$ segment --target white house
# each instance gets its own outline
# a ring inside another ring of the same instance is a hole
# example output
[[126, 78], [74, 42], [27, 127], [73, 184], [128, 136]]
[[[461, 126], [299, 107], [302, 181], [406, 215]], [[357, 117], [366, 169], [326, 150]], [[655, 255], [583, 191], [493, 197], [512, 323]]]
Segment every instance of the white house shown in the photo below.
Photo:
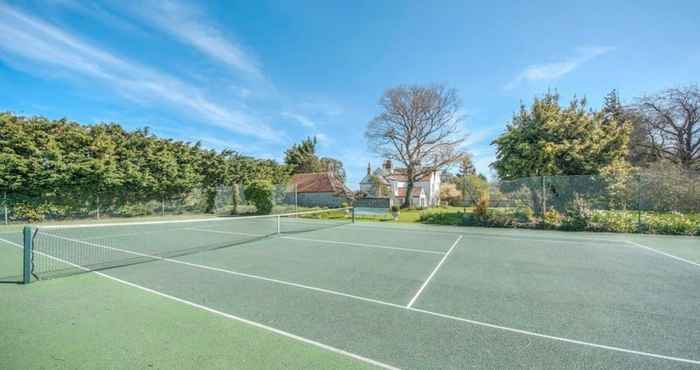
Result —
[[[360, 190], [372, 197], [389, 197], [391, 205], [398, 205], [402, 204], [407, 188], [407, 182], [406, 169], [402, 168], [393, 168], [391, 160], [386, 160], [381, 167], [373, 171], [368, 163], [367, 174], [360, 183]], [[430, 207], [439, 205], [440, 172], [435, 171], [424, 176], [418, 181], [414, 183], [414, 188], [411, 197], [411, 205], [418, 208]], [[378, 187], [374, 186], [377, 181], [384, 186]], [[382, 191], [382, 187], [387, 189]], [[383, 194], [385, 190], [387, 194]]]

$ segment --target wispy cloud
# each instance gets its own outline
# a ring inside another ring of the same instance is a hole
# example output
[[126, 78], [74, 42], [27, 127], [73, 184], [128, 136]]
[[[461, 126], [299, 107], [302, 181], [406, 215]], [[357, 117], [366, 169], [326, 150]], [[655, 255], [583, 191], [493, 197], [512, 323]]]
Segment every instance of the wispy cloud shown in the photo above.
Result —
[[295, 113], [287, 112], [283, 112], [281, 115], [286, 118], [288, 118], [296, 121], [302, 125], [303, 127], [310, 128], [314, 128], [317, 124], [309, 118], [303, 115]]
[[206, 97], [202, 90], [172, 76], [124, 59], [92, 45], [48, 23], [23, 13], [7, 5], [0, 4], [0, 58], [5, 59], [8, 63], [37, 74], [45, 74], [47, 69], [55, 70], [63, 74], [87, 80], [98, 80], [122, 95], [141, 104], [154, 99], [160, 104], [166, 103], [201, 119], [203, 123], [213, 125], [234, 132], [272, 141], [279, 141], [282, 135], [271, 127], [248, 113], [220, 105]]
[[320, 133], [315, 133], [314, 136], [317, 140], [320, 145], [323, 146], [327, 147], [333, 144], [334, 140], [327, 135], [319, 132]]
[[238, 71], [256, 79], [263, 79], [263, 74], [255, 59], [239, 45], [231, 40], [231, 36], [226, 36], [220, 29], [214, 26], [195, 8], [176, 1], [166, 0], [150, 2], [145, 6], [140, 2], [132, 9], [135, 13], [163, 31], [174, 36], [182, 42], [190, 45], [209, 57], [233, 68]]
[[511, 90], [518, 86], [524, 82], [528, 82], [549, 81], [558, 79], [570, 73], [585, 63], [595, 58], [605, 54], [613, 50], [613, 48], [607, 47], [588, 47], [584, 48], [578, 48], [575, 55], [562, 61], [542, 64], [535, 64], [527, 67], [505, 86], [505, 90]]
[[467, 138], [462, 145], [465, 148], [471, 148], [485, 143], [486, 141], [491, 139], [494, 134], [501, 128], [497, 127], [487, 127], [474, 130], [469, 130]]

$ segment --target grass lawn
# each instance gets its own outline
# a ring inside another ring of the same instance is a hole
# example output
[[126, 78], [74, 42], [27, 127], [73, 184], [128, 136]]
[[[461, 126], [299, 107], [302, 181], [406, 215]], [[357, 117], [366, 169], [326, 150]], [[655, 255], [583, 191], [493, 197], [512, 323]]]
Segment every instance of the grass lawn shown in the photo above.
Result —
[[[422, 209], [402, 209], [400, 212], [399, 218], [397, 222], [404, 223], [415, 223], [419, 222], [421, 214], [446, 213], [460, 213], [464, 212], [464, 207], [456, 207], [450, 206], [448, 207], [438, 207]], [[386, 214], [380, 215], [356, 215], [356, 219], [361, 220], [372, 221], [389, 222], [387, 221], [393, 222], [392, 214], [388, 212]], [[467, 212], [471, 212], [471, 208], [466, 208]]]

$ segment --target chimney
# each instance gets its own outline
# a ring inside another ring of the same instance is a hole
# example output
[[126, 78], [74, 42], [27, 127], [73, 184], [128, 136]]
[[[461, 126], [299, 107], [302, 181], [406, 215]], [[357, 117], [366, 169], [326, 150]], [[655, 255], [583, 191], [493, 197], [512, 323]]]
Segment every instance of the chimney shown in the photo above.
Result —
[[392, 164], [391, 160], [387, 160], [389, 159], [385, 160], [383, 166], [386, 171], [386, 172], [391, 173], [392, 169]]

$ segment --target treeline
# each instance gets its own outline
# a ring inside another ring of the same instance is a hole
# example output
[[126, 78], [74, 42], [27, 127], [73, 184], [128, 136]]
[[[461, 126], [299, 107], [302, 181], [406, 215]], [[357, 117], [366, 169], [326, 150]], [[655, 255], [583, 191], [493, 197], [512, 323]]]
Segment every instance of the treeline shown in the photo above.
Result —
[[696, 84], [684, 87], [664, 90], [656, 94], [634, 99], [631, 104], [622, 105], [616, 91], [607, 94], [602, 109], [596, 111], [589, 108], [586, 99], [573, 98], [567, 106], [560, 106], [558, 93], [549, 93], [541, 98], [535, 98], [531, 106], [522, 105], [507, 126], [507, 130], [493, 142], [497, 151], [497, 159], [492, 165], [501, 180], [510, 180], [535, 176], [570, 175], [595, 175], [613, 172], [630, 172], [631, 168], [674, 167], [679, 171], [692, 174], [700, 171], [700, 90]]
[[72, 210], [88, 206], [94, 209], [117, 207], [131, 202], [164, 201], [185, 197], [196, 189], [206, 194], [206, 212], [212, 212], [217, 188], [260, 180], [275, 184], [286, 183], [291, 169], [272, 160], [260, 160], [231, 151], [220, 152], [203, 148], [199, 143], [190, 143], [157, 137], [146, 128], [128, 132], [116, 123], [84, 125], [64, 119], [52, 120], [41, 117], [24, 117], [9, 113], [0, 113], [0, 196], [8, 197], [17, 209], [22, 209], [28, 219], [46, 212], [69, 215]]

